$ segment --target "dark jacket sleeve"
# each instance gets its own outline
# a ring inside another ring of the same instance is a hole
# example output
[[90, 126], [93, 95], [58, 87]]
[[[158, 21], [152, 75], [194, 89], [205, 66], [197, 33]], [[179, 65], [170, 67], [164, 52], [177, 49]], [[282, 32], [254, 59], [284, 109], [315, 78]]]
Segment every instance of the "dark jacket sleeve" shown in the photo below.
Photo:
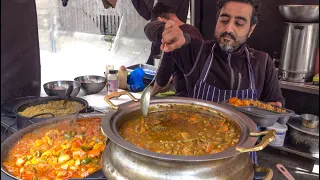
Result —
[[[188, 39], [186, 44], [180, 48], [174, 51], [169, 53], [165, 53], [164, 58], [167, 56], [171, 57], [175, 62], [184, 74], [188, 74], [191, 70], [193, 66], [194, 65], [201, 46], [203, 41], [193, 37], [188, 34], [185, 34], [186, 38]], [[157, 21], [154, 21], [147, 24], [144, 29], [146, 35], [149, 40], [154, 43], [158, 45], [160, 45], [161, 44], [162, 34], [164, 30], [165, 23]], [[212, 45], [212, 43], [210, 42], [205, 42], [204, 47]]]
[[264, 102], [281, 102], [284, 107], [285, 104], [285, 100], [282, 94], [278, 78], [278, 74], [272, 60], [270, 56], [268, 56], [266, 64], [265, 78], [263, 90], [261, 94], [260, 100]]
[[176, 14], [179, 19], [183, 22], [185, 23], [187, 19], [189, 6], [189, 0], [159, 0], [159, 2], [161, 2], [172, 7], [176, 10]]
[[142, 0], [131, 0], [134, 7], [139, 14], [141, 16], [146, 20], [150, 20], [151, 18], [151, 9], [149, 9], [147, 4]]
[[145, 26], [144, 31], [147, 38], [153, 43], [157, 45], [161, 45], [162, 34], [164, 30], [165, 24], [164, 22], [158, 21], [152, 21]]
[[[163, 87], [167, 84], [173, 71], [174, 65], [174, 60], [173, 58], [168, 56], [169, 55], [165, 55], [163, 60], [159, 68], [159, 71], [156, 80], [157, 84]], [[149, 36], [151, 40], [155, 41], [157, 43], [161, 43], [161, 33], [159, 32], [163, 32], [164, 27], [164, 23], [158, 22], [154, 22], [155, 30], [148, 35]], [[183, 32], [187, 33], [194, 38], [201, 39], [202, 41], [202, 37], [200, 32], [194, 27], [190, 25], [186, 25], [186, 24], [182, 26], [180, 26], [180, 27]]]

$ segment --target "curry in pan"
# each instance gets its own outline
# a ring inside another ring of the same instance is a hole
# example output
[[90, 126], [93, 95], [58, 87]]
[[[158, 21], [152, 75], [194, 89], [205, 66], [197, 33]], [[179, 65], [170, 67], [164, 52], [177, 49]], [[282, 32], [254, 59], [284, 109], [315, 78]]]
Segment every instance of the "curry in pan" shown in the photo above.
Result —
[[[47, 103], [29, 107], [19, 113], [21, 116], [30, 117], [44, 113], [51, 113], [56, 117], [60, 116], [69, 115], [77, 112], [77, 107], [78, 105], [78, 109], [81, 110], [84, 108], [84, 105], [78, 102], [74, 101], [67, 101], [64, 105], [64, 100], [58, 100], [54, 101], [50, 101]], [[38, 118], [52, 117], [49, 115], [41, 115], [43, 116], [38, 116]]]
[[8, 157], [3, 164], [9, 173], [22, 179], [40, 180], [55, 179], [82, 178], [102, 168], [101, 167], [101, 158], [105, 145], [105, 138], [101, 132], [101, 118], [84, 118], [78, 120], [75, 122], [65, 121], [45, 126], [23, 136], [12, 148], [8, 153]]
[[119, 133], [125, 140], [141, 148], [151, 151], [164, 154], [187, 156], [197, 156], [213, 154], [226, 150], [236, 145], [240, 137], [240, 129], [228, 120], [220, 117], [214, 116], [211, 114], [198, 111], [188, 111], [181, 109], [182, 110], [166, 111], [154, 113], [149, 113], [147, 117], [137, 116], [125, 122], [120, 128]]
[[243, 100], [233, 97], [235, 98], [230, 98], [228, 102], [229, 104], [234, 106], [236, 107], [251, 106], [266, 110], [271, 111], [277, 112], [280, 113], [284, 113], [288, 112], [286, 110], [279, 107], [273, 106], [269, 104], [259, 101], [251, 99], [243, 99]]

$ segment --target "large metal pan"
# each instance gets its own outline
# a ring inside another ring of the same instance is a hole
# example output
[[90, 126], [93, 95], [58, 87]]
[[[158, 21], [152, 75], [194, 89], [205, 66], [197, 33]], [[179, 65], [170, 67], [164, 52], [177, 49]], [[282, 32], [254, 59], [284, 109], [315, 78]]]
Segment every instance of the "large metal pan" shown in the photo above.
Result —
[[[16, 117], [17, 121], [17, 127], [19, 130], [32, 124], [36, 123], [48, 118], [38, 118], [38, 116], [44, 115], [46, 114], [39, 114], [32, 117], [28, 117], [22, 116], [18, 113], [29, 107], [37, 105], [44, 104], [50, 101], [60, 100], [64, 100], [66, 98], [62, 97], [59, 97], [52, 96], [48, 97], [41, 97], [29, 99], [23, 101], [14, 106], [12, 112], [6, 112], [7, 116], [12, 116]], [[84, 113], [92, 110], [93, 109], [89, 109], [87, 101], [83, 99], [76, 97], [70, 97], [69, 101], [75, 101], [80, 103], [85, 107], [81, 109], [80, 108], [80, 113]], [[54, 115], [49, 113], [53, 118], [54, 116]]]
[[[10, 174], [3, 165], [3, 162], [7, 159], [8, 155], [8, 153], [13, 146], [13, 145], [17, 143], [19, 139], [20, 139], [25, 135], [28, 133], [37, 133], [36, 130], [42, 127], [47, 126], [50, 128], [51, 127], [55, 127], [57, 123], [64, 121], [74, 121], [75, 118], [77, 118], [77, 115], [67, 115], [69, 116], [64, 116], [47, 119], [42, 119], [41, 122], [36, 123], [24, 128], [21, 130], [15, 133], [6, 139], [1, 145], [1, 170], [6, 174], [11, 177], [15, 179], [19, 179], [18, 178]], [[101, 114], [96, 114], [98, 115], [92, 115], [89, 117], [101, 117]], [[78, 118], [81, 119], [82, 117]]]
[[[214, 176], [217, 179], [238, 179], [236, 178], [248, 179], [253, 178], [254, 171], [253, 164], [249, 156], [248, 151], [260, 151], [271, 141], [275, 138], [275, 131], [258, 132], [256, 124], [249, 118], [243, 114], [223, 105], [200, 100], [196, 100], [189, 98], [172, 97], [170, 98], [152, 99], [149, 108], [150, 113], [166, 110], [166, 108], [177, 105], [181, 105], [185, 109], [192, 108], [199, 111], [203, 108], [210, 111], [214, 116], [218, 116], [226, 118], [236, 125], [241, 131], [240, 140], [235, 146], [225, 151], [214, 154], [202, 156], [179, 156], [156, 153], [143, 149], [139, 148], [123, 139], [119, 133], [119, 127], [137, 113], [141, 114], [140, 107], [140, 103], [136, 102], [131, 102], [125, 103], [119, 106], [115, 106], [109, 99], [126, 94], [130, 96], [134, 101], [138, 101], [130, 93], [126, 92], [112, 93], [104, 98], [114, 110], [109, 110], [104, 117], [102, 123], [102, 129], [104, 134], [111, 140], [105, 150], [105, 155], [103, 158], [103, 170], [108, 180], [109, 179], [183, 179], [188, 177], [192, 179], [209, 179]], [[258, 135], [265, 135], [260, 143], [255, 146]], [[126, 168], [129, 164], [131, 168]], [[154, 172], [147, 174], [144, 172]]]

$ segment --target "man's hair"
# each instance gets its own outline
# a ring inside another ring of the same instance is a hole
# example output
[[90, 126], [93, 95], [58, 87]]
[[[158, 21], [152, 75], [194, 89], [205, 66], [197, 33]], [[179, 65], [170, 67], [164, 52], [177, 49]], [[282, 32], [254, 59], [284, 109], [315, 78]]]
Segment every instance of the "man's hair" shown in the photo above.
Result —
[[172, 7], [161, 2], [158, 3], [153, 7], [152, 12], [156, 17], [160, 17], [164, 18], [169, 19], [169, 14], [176, 14], [176, 12], [175, 8]]
[[228, 2], [238, 2], [248, 4], [252, 6], [253, 10], [251, 20], [251, 26], [257, 24], [259, 20], [261, 5], [261, 4], [260, 0], [219, 0], [217, 3], [217, 16], [218, 18], [221, 11], [221, 10], [225, 5]]

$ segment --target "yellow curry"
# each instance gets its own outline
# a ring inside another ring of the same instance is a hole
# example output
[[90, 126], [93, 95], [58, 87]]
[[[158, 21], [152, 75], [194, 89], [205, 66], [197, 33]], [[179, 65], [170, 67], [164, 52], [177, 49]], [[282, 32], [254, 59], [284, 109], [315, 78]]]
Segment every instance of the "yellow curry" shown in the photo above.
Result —
[[81, 178], [85, 177], [101, 168], [101, 158], [105, 145], [105, 138], [101, 132], [101, 118], [84, 118], [78, 120], [75, 123], [66, 121], [46, 126], [25, 135], [15, 144], [9, 152], [7, 160], [3, 164], [8, 171], [13, 175], [22, 179], [29, 179], [33, 180], [37, 179], [41, 180], [56, 179]]
[[240, 130], [232, 123], [228, 120], [210, 115], [210, 113], [205, 113], [190, 111], [176, 110], [174, 111], [151, 113], [145, 118], [141, 117], [133, 118], [125, 122], [120, 128], [119, 134], [127, 141], [141, 148], [155, 152], [165, 154], [187, 156], [198, 156], [211, 154], [221, 152], [234, 146], [239, 141], [240, 135]]

